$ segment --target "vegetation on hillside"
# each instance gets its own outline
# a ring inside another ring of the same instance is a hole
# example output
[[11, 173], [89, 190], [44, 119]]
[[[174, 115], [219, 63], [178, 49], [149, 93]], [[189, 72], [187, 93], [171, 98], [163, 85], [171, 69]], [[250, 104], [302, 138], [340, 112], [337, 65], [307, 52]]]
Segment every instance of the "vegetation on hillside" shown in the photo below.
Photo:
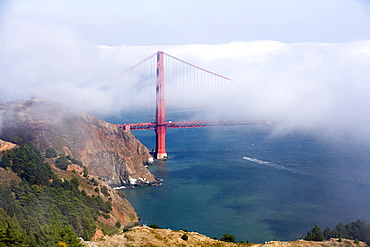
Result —
[[326, 227], [323, 232], [316, 224], [313, 229], [307, 233], [304, 237], [305, 240], [314, 241], [320, 241], [327, 240], [331, 238], [350, 239], [358, 241], [362, 241], [370, 245], [370, 225], [363, 220], [357, 220], [359, 221], [349, 223], [345, 225], [342, 223], [337, 224], [333, 231], [328, 227]]
[[[32, 142], [21, 144], [19, 148], [1, 153], [0, 167], [15, 172], [22, 179], [21, 182], [10, 181], [8, 186], [0, 185], [0, 246], [55, 246], [59, 243], [65, 243], [69, 246], [82, 246], [78, 237], [88, 240], [92, 237], [96, 230], [96, 221], [99, 215], [107, 215], [112, 209], [112, 202], [104, 200], [101, 196], [89, 195], [83, 190], [78, 190], [79, 182], [78, 175], [71, 172], [74, 176], [70, 180], [58, 178], [49, 165], [45, 161], [45, 157], [40, 153]], [[56, 157], [50, 148], [47, 157]]]

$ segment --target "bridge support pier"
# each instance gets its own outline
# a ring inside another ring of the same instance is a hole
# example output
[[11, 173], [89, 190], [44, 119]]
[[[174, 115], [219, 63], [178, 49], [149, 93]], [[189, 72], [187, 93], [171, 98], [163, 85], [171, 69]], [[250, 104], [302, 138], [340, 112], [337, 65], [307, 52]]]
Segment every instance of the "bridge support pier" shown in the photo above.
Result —
[[160, 125], [162, 126], [157, 126], [156, 131], [156, 148], [157, 146], [156, 155], [156, 159], [160, 160], [164, 160], [168, 158], [167, 155], [165, 145], [166, 126], [164, 125]]
[[163, 160], [167, 159], [167, 155], [165, 145], [166, 126], [165, 115], [165, 102], [164, 79], [164, 59], [163, 52], [159, 51], [157, 53], [157, 68], [156, 72], [157, 76], [156, 89], [156, 159]]

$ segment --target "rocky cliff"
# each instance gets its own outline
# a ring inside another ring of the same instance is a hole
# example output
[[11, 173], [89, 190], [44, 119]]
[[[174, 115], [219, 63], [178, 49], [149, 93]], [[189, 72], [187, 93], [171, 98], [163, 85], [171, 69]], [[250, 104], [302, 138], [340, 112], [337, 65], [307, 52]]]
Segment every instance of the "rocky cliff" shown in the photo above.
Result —
[[25, 141], [33, 141], [43, 153], [50, 146], [59, 153], [69, 155], [78, 160], [88, 167], [89, 174], [95, 175], [101, 177], [110, 185], [149, 185], [157, 180], [147, 169], [143, 164], [152, 158], [147, 148], [136, 139], [131, 132], [127, 132], [121, 129], [116, 126], [103, 121], [93, 116], [70, 109], [57, 102], [42, 100], [24, 100], [0, 104], [0, 139], [7, 141], [14, 141], [15, 138], [19, 137]]

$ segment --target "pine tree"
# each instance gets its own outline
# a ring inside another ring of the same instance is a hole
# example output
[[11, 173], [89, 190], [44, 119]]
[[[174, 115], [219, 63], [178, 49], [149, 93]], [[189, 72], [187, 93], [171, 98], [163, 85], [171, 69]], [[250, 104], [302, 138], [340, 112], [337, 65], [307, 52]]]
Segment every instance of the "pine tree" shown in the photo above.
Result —
[[55, 150], [53, 148], [49, 147], [50, 148], [46, 149], [45, 153], [45, 157], [48, 158], [53, 158], [57, 156], [57, 154]]
[[334, 237], [341, 238], [346, 238], [346, 232], [345, 225], [343, 223], [339, 223], [335, 228], [334, 233]]
[[333, 237], [333, 233], [330, 229], [329, 227], [326, 227], [323, 232], [323, 234], [326, 240], [328, 240]]
[[312, 241], [321, 241], [325, 240], [325, 238], [318, 225], [315, 225], [313, 229], [309, 232], [308, 231], [306, 238], [305, 236], [305, 240]]

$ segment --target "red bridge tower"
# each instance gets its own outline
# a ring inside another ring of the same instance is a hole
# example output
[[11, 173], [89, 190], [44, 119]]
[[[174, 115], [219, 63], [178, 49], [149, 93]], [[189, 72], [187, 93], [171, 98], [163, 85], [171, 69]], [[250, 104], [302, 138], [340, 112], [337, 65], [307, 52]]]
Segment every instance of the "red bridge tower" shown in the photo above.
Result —
[[164, 80], [164, 53], [161, 51], [157, 51], [157, 63], [156, 74], [157, 78], [156, 85], [156, 126], [155, 130], [156, 134], [156, 158], [162, 160], [167, 159], [167, 155], [165, 147], [166, 124], [165, 115], [165, 103]]
[[156, 141], [155, 158], [159, 160], [166, 160], [168, 156], [166, 150], [166, 130], [172, 128], [188, 128], [201, 127], [224, 126], [247, 125], [255, 125], [264, 124], [271, 125], [272, 121], [242, 121], [238, 120], [224, 121], [196, 121], [166, 122], [165, 95], [164, 81], [165, 77], [164, 64], [164, 55], [209, 74], [229, 81], [230, 79], [186, 62], [161, 51], [158, 51], [142, 61], [126, 70], [127, 71], [134, 69], [155, 56], [157, 56], [156, 76], [156, 122], [144, 123], [118, 124], [119, 127], [123, 128], [127, 131], [131, 130], [148, 129], [154, 129], [156, 133]]

